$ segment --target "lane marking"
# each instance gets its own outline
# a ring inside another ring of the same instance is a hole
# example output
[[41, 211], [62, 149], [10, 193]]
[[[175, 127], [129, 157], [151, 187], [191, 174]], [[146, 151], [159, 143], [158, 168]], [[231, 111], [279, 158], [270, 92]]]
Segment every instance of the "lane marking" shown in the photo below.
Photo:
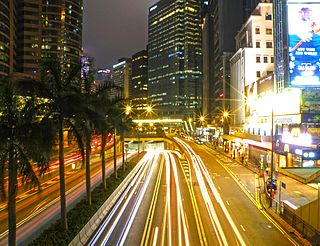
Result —
[[244, 225], [240, 225], [240, 226], [244, 232], [246, 231], [244, 227], [242, 226]]

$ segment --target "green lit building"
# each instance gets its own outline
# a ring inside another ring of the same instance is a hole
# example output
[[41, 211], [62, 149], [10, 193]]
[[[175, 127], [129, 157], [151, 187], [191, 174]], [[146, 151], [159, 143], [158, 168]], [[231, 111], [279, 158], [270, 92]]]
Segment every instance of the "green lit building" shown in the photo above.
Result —
[[149, 8], [148, 37], [148, 100], [154, 105], [159, 117], [166, 118], [182, 118], [197, 115], [201, 110], [201, 67], [202, 59], [201, 48], [202, 44], [201, 37], [201, 1], [195, 0], [161, 0]]

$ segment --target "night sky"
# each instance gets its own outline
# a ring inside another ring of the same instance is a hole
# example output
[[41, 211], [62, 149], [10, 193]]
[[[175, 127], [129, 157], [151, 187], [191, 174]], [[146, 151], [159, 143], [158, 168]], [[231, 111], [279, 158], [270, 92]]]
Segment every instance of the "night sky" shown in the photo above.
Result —
[[147, 44], [147, 30], [148, 10], [150, 6], [159, 0], [84, 0], [84, 7], [83, 34], [83, 45], [85, 53], [95, 58], [95, 67], [102, 68], [111, 68], [113, 64], [117, 63], [118, 58], [125, 57], [130, 57], [135, 53], [145, 48]]

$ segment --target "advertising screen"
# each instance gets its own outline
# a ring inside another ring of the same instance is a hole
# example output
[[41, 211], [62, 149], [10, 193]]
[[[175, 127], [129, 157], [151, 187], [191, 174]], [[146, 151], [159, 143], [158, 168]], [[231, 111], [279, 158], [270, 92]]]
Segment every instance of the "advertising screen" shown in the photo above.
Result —
[[292, 0], [288, 0], [288, 33], [289, 55], [289, 84], [293, 87], [320, 87], [320, 0], [296, 1]]

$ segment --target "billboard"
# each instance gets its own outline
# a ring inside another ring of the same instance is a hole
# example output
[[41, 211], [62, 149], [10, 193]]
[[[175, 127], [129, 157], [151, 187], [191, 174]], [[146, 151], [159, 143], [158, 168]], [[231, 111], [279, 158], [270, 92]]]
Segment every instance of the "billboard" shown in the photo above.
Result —
[[288, 0], [287, 4], [288, 10], [288, 34], [289, 56], [288, 73], [289, 71], [289, 85], [293, 87], [320, 87], [320, 0], [310, 0], [306, 1], [300, 0]]

